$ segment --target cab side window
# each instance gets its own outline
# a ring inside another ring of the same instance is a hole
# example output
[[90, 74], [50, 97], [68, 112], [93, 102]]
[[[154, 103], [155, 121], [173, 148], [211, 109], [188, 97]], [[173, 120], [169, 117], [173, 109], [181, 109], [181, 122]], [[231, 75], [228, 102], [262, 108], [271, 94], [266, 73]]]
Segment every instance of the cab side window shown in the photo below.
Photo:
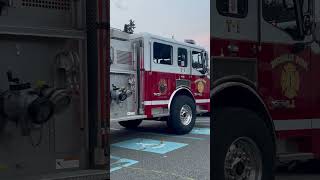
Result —
[[153, 59], [154, 63], [168, 65], [172, 65], [172, 49], [173, 49], [171, 45], [161, 44], [163, 43], [154, 42], [153, 47]]
[[248, 12], [248, 0], [219, 0], [215, 1], [217, 2], [216, 6], [219, 13], [220, 14], [224, 16], [226, 16], [238, 18], [244, 18], [247, 16]]
[[263, 0], [263, 16], [266, 21], [276, 27], [284, 31], [288, 34], [295, 40], [301, 40], [301, 36], [299, 30], [296, 12], [296, 5], [294, 0]]
[[188, 65], [188, 58], [187, 54], [188, 54], [186, 49], [182, 48], [178, 48], [178, 66], [183, 67], [187, 67]]

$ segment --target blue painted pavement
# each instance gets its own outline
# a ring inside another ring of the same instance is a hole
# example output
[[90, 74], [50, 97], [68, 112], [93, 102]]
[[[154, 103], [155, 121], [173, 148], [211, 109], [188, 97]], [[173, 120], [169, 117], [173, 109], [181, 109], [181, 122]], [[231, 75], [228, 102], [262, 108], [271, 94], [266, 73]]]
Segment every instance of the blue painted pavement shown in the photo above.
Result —
[[128, 167], [137, 163], [139, 162], [134, 160], [122, 158], [114, 156], [110, 156], [111, 163], [110, 166], [110, 172], [111, 172], [122, 169], [122, 168], [127, 167]]
[[137, 139], [133, 139], [124, 141], [117, 143], [111, 145], [117, 147], [118, 147], [135, 150], [149, 152], [161, 154], [164, 154], [169, 152], [183, 147], [188, 145], [189, 144], [173, 142], [165, 141], [154, 140], [150, 139], [136, 138]]
[[193, 130], [189, 133], [194, 134], [209, 135], [210, 135], [210, 128], [193, 128]]

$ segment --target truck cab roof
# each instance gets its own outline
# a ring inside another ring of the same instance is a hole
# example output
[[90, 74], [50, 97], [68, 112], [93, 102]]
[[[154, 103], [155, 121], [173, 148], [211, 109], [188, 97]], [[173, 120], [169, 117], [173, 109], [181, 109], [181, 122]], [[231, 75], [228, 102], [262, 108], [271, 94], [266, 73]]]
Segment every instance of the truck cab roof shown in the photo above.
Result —
[[142, 33], [132, 34], [130, 35], [130, 39], [134, 39], [141, 38], [149, 40], [154, 39], [160, 40], [175, 44], [180, 44], [180, 45], [189, 47], [197, 49], [202, 49], [200, 50], [206, 51], [205, 48], [202, 47], [197, 45], [184, 42], [178, 41], [174, 39], [164, 37], [145, 32], [140, 32]]

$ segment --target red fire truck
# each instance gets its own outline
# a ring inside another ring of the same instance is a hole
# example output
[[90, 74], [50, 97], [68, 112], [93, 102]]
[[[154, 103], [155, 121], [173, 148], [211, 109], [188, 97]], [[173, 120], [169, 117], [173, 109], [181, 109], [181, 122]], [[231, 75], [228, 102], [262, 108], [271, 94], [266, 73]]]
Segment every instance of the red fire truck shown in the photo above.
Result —
[[276, 162], [293, 162], [320, 158], [320, 147], [319, 143], [320, 135], [320, 85], [318, 78], [320, 69], [319, 38], [319, 20], [320, 2], [316, 0], [213, 0], [211, 11], [211, 97], [213, 116], [213, 176], [215, 180], [231, 179], [252, 180], [270, 180], [274, 178], [273, 173]]
[[197, 113], [201, 113], [208, 112], [210, 108], [210, 98], [209, 100], [210, 85], [208, 75], [208, 55], [204, 48], [197, 46], [191, 39], [184, 42], [180, 42], [173, 39], [158, 36], [147, 33], [132, 34], [128, 34], [116, 29], [111, 29], [111, 48], [110, 53], [111, 57], [110, 78], [110, 91], [111, 95], [110, 111], [111, 121], [118, 121], [122, 126], [131, 128], [137, 126], [145, 119], [165, 120], [170, 128], [177, 134], [182, 134], [187, 133], [192, 130], [195, 122]]

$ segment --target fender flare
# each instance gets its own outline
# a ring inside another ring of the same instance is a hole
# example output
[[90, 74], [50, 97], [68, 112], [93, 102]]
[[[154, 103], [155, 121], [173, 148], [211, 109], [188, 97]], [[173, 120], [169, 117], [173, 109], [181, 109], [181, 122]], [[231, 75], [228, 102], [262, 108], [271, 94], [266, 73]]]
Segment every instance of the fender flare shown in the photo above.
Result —
[[[275, 142], [276, 143], [276, 133], [275, 126], [270, 113], [266, 105], [256, 90], [251, 86], [241, 82], [236, 82], [232, 81], [230, 82], [226, 82], [222, 83], [216, 87], [211, 90], [210, 95], [210, 99], [214, 97], [213, 96], [217, 95], [217, 94], [225, 89], [233, 87], [239, 87], [243, 88], [247, 90], [255, 96], [263, 106], [266, 114], [267, 115], [267, 119], [264, 121], [268, 121], [270, 122], [265, 122], [270, 124], [272, 129], [270, 129], [274, 140], [274, 144]], [[276, 144], [275, 145], [275, 149], [276, 148]], [[275, 150], [276, 153], [276, 149]]]
[[[249, 86], [251, 91], [253, 91], [258, 95], [256, 96], [260, 97], [256, 92], [256, 83], [255, 83], [247, 78], [239, 75], [229, 75], [231, 76], [226, 76], [216, 80], [213, 82], [211, 87], [215, 87], [214, 88], [210, 90], [210, 98], [213, 97], [214, 94], [218, 92], [215, 91], [217, 91], [216, 89], [221, 86], [226, 86], [223, 84], [233, 82], [235, 83], [238, 83]], [[261, 98], [259, 100], [263, 102]]]
[[178, 92], [185, 90], [189, 93], [187, 94], [190, 94], [194, 102], [196, 102], [194, 96], [190, 90], [189, 88], [185, 87], [181, 87], [177, 89], [171, 94], [169, 101], [168, 106], [169, 113], [170, 111], [171, 104], [174, 98]]

